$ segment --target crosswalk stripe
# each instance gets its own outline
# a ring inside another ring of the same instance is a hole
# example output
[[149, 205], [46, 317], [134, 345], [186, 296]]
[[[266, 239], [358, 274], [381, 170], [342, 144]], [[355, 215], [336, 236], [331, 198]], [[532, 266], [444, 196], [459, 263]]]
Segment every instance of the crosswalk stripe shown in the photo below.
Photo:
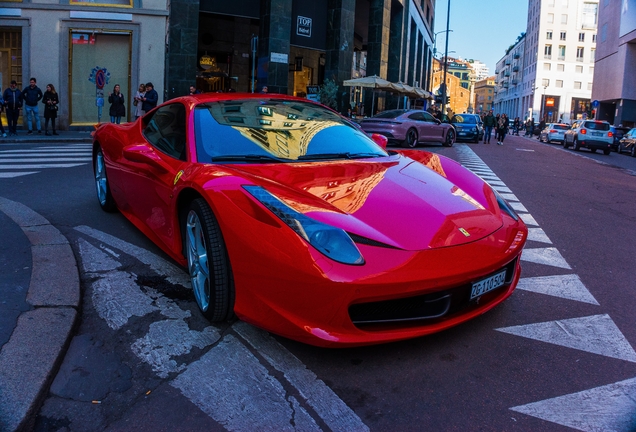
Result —
[[587, 431], [636, 431], [636, 384], [636, 377], [611, 384], [583, 391], [510, 408], [514, 411], [578, 430]]
[[571, 270], [570, 266], [557, 249], [553, 247], [543, 248], [529, 248], [525, 247], [523, 251], [521, 258], [522, 261], [532, 262], [538, 264], [548, 265]]
[[90, 152], [77, 152], [77, 150], [73, 150], [73, 152], [61, 152], [56, 150], [54, 151], [39, 151], [36, 153], [25, 154], [21, 153], [4, 154], [0, 151], [0, 160], [8, 158], [23, 157], [41, 157], [62, 156], [66, 157], [75, 156], [81, 156], [86, 157], [91, 156]]
[[25, 163], [46, 162], [68, 162], [69, 160], [76, 161], [90, 161], [93, 159], [89, 157], [82, 158], [84, 157], [64, 158], [55, 158], [35, 158], [13, 159], [2, 159], [1, 161], [4, 163], [12, 162], [10, 163]]
[[55, 168], [69, 168], [84, 165], [87, 163], [57, 163], [55, 164], [37, 164], [15, 165], [8, 165], [0, 164], [0, 169], [32, 169]]
[[33, 174], [37, 173], [37, 171], [34, 171], [30, 172], [6, 172], [4, 173], [0, 172], [0, 178], [13, 178], [21, 176]]
[[518, 283], [517, 288], [523, 290], [581, 302], [597, 305], [599, 304], [582, 282], [578, 275], [573, 274], [567, 275], [559, 275], [521, 278]]

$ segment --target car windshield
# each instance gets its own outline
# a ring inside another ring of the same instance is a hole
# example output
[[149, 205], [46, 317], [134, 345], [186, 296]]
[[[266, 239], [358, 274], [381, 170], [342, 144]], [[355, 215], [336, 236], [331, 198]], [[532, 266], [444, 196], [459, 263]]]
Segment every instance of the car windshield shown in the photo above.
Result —
[[212, 102], [200, 105], [195, 109], [195, 131], [198, 161], [204, 163], [218, 162], [233, 163], [267, 163], [320, 160], [367, 158], [389, 156], [386, 152], [365, 134], [342, 117], [327, 108], [307, 102], [279, 99], [248, 99]]
[[588, 129], [595, 130], [607, 131], [610, 130], [610, 126], [608, 123], [592, 121], [589, 121], [584, 123], [584, 127]]
[[461, 123], [476, 124], [477, 122], [477, 116], [473, 115], [454, 115], [451, 121], [451, 123]]

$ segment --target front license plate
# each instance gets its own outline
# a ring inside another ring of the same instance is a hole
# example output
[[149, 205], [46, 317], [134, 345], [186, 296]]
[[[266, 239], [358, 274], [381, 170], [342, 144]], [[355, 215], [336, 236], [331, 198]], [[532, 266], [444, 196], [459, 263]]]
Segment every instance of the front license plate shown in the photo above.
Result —
[[459, 137], [460, 136], [463, 136], [467, 134], [464, 132], [458, 132]]
[[470, 299], [471, 300], [482, 295], [499, 287], [505, 284], [506, 270], [501, 271], [501, 272], [473, 284], [472, 287]]

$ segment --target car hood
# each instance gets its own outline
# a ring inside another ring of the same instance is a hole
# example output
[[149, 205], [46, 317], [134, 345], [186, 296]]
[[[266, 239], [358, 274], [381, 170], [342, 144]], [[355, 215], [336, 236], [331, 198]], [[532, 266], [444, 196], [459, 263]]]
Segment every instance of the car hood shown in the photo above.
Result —
[[453, 161], [432, 153], [418, 152], [425, 161], [417, 161], [401, 155], [378, 159], [284, 164], [250, 165], [233, 165], [232, 170], [272, 193], [296, 210], [323, 222], [339, 227], [351, 233], [391, 246], [407, 250], [418, 250], [459, 245], [479, 240], [489, 235], [502, 226], [501, 215], [491, 188], [479, 178]]

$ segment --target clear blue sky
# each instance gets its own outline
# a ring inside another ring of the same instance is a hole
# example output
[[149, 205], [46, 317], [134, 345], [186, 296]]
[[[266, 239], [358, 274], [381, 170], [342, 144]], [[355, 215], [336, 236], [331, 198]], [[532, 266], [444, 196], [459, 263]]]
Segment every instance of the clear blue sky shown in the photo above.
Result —
[[[528, 7], [528, 0], [450, 0], [451, 8], [449, 29], [454, 30], [449, 33], [449, 57], [452, 56], [478, 60], [486, 64], [493, 76], [497, 62], [505, 55], [505, 50], [514, 42], [521, 33], [526, 31]], [[436, 0], [434, 32], [446, 30], [448, 0]], [[445, 45], [445, 33], [439, 33], [437, 37], [437, 45], [438, 57], [444, 53]]]

